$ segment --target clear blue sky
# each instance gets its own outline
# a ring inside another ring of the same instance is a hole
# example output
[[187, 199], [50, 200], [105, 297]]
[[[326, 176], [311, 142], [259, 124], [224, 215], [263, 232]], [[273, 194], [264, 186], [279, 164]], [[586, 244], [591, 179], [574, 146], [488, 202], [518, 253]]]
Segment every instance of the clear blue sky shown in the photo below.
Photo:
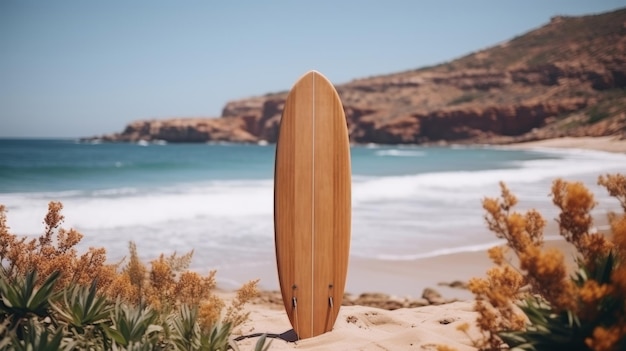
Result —
[[486, 0], [412, 0], [251, 1], [33, 1], [1, 0], [0, 5], [0, 137], [78, 137], [120, 131], [132, 120], [152, 118], [219, 116], [226, 101], [289, 89], [299, 76], [310, 69], [318, 69], [336, 84], [364, 77], [413, 69], [450, 60], [522, 34], [547, 22], [554, 15], [578, 15], [603, 12], [625, 6], [623, 0], [526, 0], [522, 1]]

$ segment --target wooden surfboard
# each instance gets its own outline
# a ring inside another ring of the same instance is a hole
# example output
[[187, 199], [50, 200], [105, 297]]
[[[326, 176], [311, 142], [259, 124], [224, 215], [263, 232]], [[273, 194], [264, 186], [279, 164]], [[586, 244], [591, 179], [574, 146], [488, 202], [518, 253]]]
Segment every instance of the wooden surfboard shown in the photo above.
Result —
[[286, 311], [296, 334], [302, 339], [320, 335], [332, 329], [342, 303], [347, 273], [350, 239], [351, 215], [351, 174], [349, 141], [346, 121], [341, 101], [332, 84], [320, 72], [310, 71], [300, 78], [292, 88], [286, 100], [282, 116], [276, 151], [274, 189], [274, 208], [275, 242], [279, 282]]

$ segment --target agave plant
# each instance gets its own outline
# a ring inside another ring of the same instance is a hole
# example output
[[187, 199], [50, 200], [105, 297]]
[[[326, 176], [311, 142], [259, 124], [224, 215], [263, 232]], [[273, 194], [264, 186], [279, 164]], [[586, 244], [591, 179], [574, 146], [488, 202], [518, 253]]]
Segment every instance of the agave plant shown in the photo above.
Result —
[[175, 350], [182, 351], [200, 350], [205, 351], [224, 351], [230, 349], [230, 343], [229, 338], [232, 327], [230, 323], [222, 323], [214, 325], [207, 333], [203, 333], [198, 322], [198, 306], [191, 307], [187, 305], [181, 305], [177, 313], [172, 313], [168, 319], [168, 323], [170, 331], [170, 340], [174, 346]]
[[197, 307], [193, 308], [183, 304], [179, 309], [178, 313], [171, 314], [168, 319], [168, 324], [170, 332], [169, 336], [172, 343], [176, 350], [196, 350], [200, 349], [200, 337], [201, 333], [200, 328], [197, 322], [198, 311]]
[[126, 350], [143, 349], [144, 345], [152, 347], [158, 343], [158, 334], [163, 328], [156, 324], [158, 317], [158, 313], [149, 307], [139, 306], [127, 306], [118, 301], [115, 306], [111, 316], [112, 326], [103, 326], [106, 335], [112, 339], [114, 343], [114, 349], [121, 347]]
[[97, 345], [106, 346], [106, 335], [104, 331], [104, 326], [110, 324], [110, 318], [112, 306], [104, 296], [97, 295], [95, 280], [90, 287], [78, 285], [70, 286], [63, 291], [63, 295], [57, 303], [51, 303], [52, 308], [56, 314], [56, 318], [67, 325], [68, 331], [77, 342], [80, 341], [78, 347], [85, 349], [94, 347]]
[[112, 309], [112, 307], [104, 296], [98, 296], [96, 289], [96, 281], [89, 287], [78, 285], [71, 286], [63, 291], [63, 299], [58, 303], [52, 303], [51, 305], [58, 314], [60, 318], [75, 328], [81, 329], [87, 326], [102, 323], [107, 320]]
[[[180, 351], [226, 351], [230, 349], [239, 351], [237, 344], [231, 339], [232, 323], [217, 323], [211, 327], [209, 331], [203, 331], [198, 324], [198, 310], [197, 306], [190, 307], [186, 305], [182, 305], [177, 313], [170, 315], [168, 319], [169, 338], [175, 350]], [[266, 335], [263, 335], [257, 342], [254, 351], [268, 351], [271, 342], [266, 344]]]
[[525, 350], [529, 351], [542, 350], [575, 350], [585, 338], [580, 331], [581, 327], [580, 322], [576, 316], [571, 311], [564, 311], [560, 313], [555, 313], [553, 309], [538, 297], [529, 297], [519, 306], [528, 318], [529, 322], [527, 329], [523, 331], [501, 332], [497, 335], [513, 350]]
[[14, 282], [10, 282], [4, 274], [0, 274], [0, 318], [9, 320], [11, 329], [16, 327], [24, 321], [31, 317], [44, 317], [48, 316], [50, 309], [50, 302], [53, 298], [55, 294], [53, 290], [59, 276], [60, 272], [55, 272], [48, 276], [41, 285], [37, 288], [37, 273], [31, 270], [23, 279], [17, 278]]
[[232, 325], [229, 323], [218, 323], [212, 327], [208, 335], [203, 335], [201, 339], [202, 350], [209, 351], [227, 351], [231, 346], [231, 342], [229, 338], [232, 330]]
[[24, 326], [21, 338], [19, 338], [15, 335], [11, 335], [9, 344], [0, 346], [0, 350], [31, 351], [46, 351], [69, 350], [74, 349], [74, 343], [71, 341], [69, 342], [63, 338], [63, 330], [59, 329], [55, 331], [50, 330], [30, 319]]

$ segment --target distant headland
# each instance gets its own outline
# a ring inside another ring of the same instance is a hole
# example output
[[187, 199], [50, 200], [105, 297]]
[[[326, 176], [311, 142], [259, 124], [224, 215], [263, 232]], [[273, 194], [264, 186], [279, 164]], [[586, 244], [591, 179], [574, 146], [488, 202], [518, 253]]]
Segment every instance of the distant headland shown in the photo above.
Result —
[[[555, 17], [546, 25], [500, 44], [439, 65], [386, 75], [359, 79], [336, 86], [345, 108], [351, 141], [357, 143], [402, 144], [463, 143], [512, 143], [568, 136], [609, 136], [626, 137], [626, 8], [608, 13], [576, 17]], [[228, 102], [219, 118], [178, 118], [134, 121], [119, 133], [91, 137], [83, 139], [110, 142], [164, 141], [169, 142], [206, 142], [271, 143], [276, 141], [279, 122], [287, 92], [280, 92]]]

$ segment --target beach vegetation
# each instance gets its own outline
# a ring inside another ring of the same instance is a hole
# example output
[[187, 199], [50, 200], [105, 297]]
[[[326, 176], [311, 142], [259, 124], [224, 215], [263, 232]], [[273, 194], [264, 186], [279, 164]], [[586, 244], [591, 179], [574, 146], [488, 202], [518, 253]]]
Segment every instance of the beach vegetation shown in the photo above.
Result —
[[626, 177], [620, 174], [600, 176], [598, 182], [621, 204], [622, 212], [608, 214], [609, 232], [600, 232], [594, 227], [592, 213], [596, 203], [593, 194], [581, 183], [558, 179], [553, 182], [551, 192], [552, 201], [560, 211], [557, 220], [560, 235], [575, 248], [576, 254], [574, 268], [570, 271], [563, 252], [555, 248], [545, 248], [543, 234], [547, 222], [535, 209], [523, 213], [515, 211], [517, 199], [504, 183], [500, 183], [501, 193], [500, 198], [484, 198], [483, 206], [488, 227], [497, 237], [506, 240], [506, 245], [493, 248], [487, 251], [495, 266], [487, 271], [487, 278], [472, 278], [468, 285], [476, 298], [475, 309], [478, 313], [477, 324], [483, 338], [473, 341], [480, 350], [588, 350], [605, 351], [626, 349]]
[[448, 103], [448, 106], [453, 106], [471, 102], [481, 97], [481, 93], [469, 92], [455, 98]]
[[610, 115], [609, 111], [602, 109], [597, 105], [596, 105], [590, 109], [588, 113], [589, 117], [587, 122], [589, 123], [587, 124], [593, 124], [610, 117]]
[[[58, 202], [50, 202], [44, 221], [44, 233], [36, 238], [20, 237], [11, 233], [7, 224], [6, 208], [0, 204], [0, 350], [69, 350], [80, 349], [103, 350], [217, 350], [238, 349], [231, 336], [235, 328], [247, 320], [246, 304], [258, 294], [257, 279], [244, 284], [237, 292], [232, 302], [227, 303], [215, 294], [215, 270], [203, 275], [189, 269], [193, 253], [161, 255], [146, 265], [140, 260], [135, 242], [129, 243], [129, 258], [113, 264], [107, 263], [105, 248], [90, 248], [80, 255], [76, 247], [83, 236], [75, 230], [67, 230], [61, 227], [64, 218], [61, 212], [63, 205]], [[258, 340], [256, 350], [266, 350], [269, 345], [264, 337]]]

